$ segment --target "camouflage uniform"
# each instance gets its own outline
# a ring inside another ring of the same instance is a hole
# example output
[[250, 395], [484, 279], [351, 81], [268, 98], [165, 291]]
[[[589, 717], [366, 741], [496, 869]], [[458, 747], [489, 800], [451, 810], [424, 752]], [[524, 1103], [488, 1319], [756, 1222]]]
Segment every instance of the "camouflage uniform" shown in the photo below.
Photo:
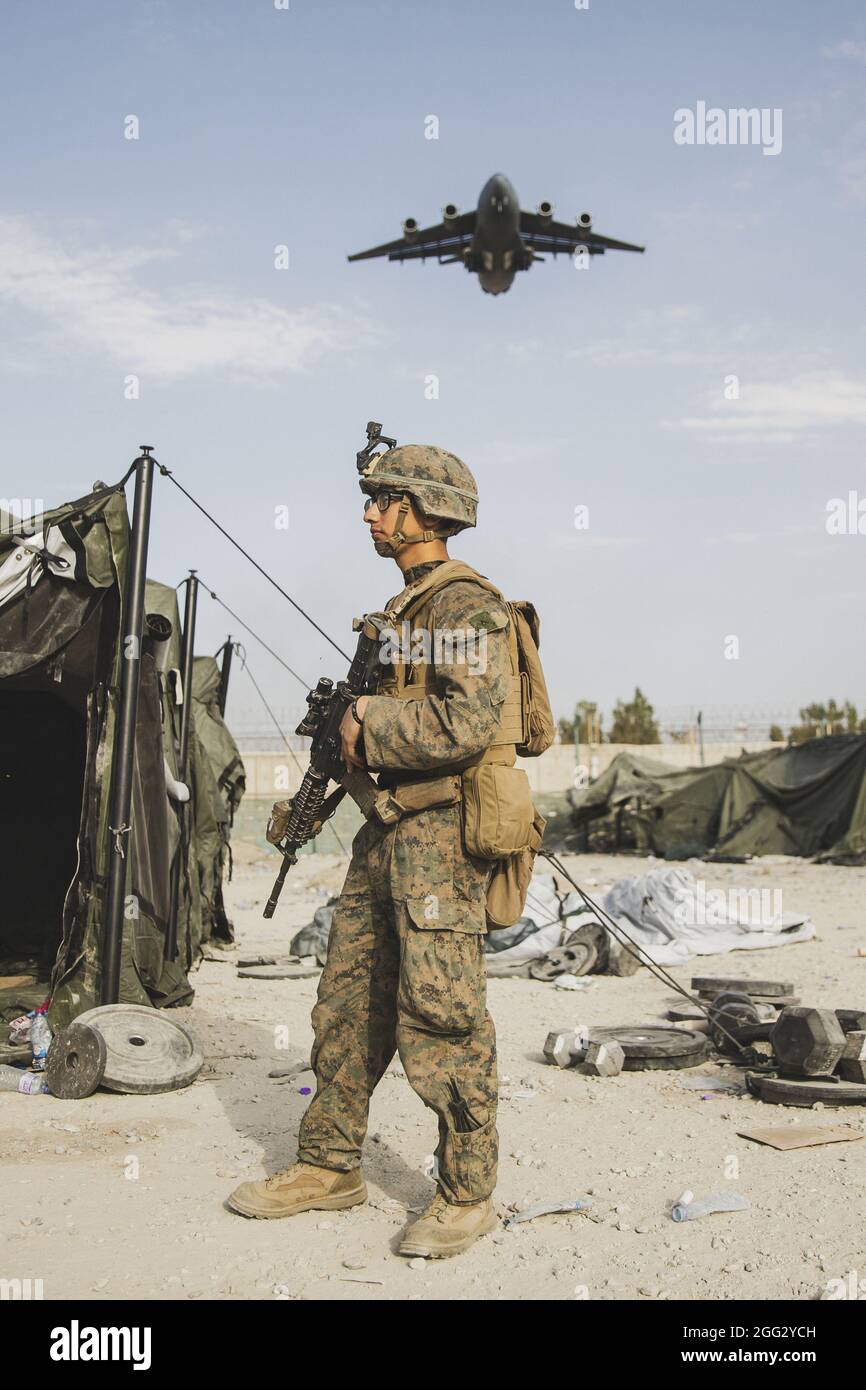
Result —
[[[448, 1202], [467, 1205], [489, 1197], [495, 1185], [497, 1156], [497, 1084], [494, 1024], [487, 1010], [484, 951], [485, 899], [491, 864], [468, 855], [462, 846], [460, 804], [420, 811], [387, 828], [375, 819], [367, 821], [353, 841], [351, 865], [333, 919], [327, 958], [313, 1014], [316, 1093], [301, 1123], [298, 1158], [301, 1162], [346, 1171], [359, 1166], [371, 1094], [397, 1050], [412, 1087], [439, 1119], [439, 1184]], [[512, 675], [507, 640], [508, 609], [473, 582], [459, 579], [430, 597], [429, 611], [434, 628], [485, 632], [486, 662], [477, 674], [465, 660], [435, 661], [435, 692], [412, 702], [374, 695], [365, 709], [363, 740], [368, 768], [386, 775], [379, 782], [409, 780], [480, 754], [494, 741]], [[407, 586], [439, 562], [406, 570]]]

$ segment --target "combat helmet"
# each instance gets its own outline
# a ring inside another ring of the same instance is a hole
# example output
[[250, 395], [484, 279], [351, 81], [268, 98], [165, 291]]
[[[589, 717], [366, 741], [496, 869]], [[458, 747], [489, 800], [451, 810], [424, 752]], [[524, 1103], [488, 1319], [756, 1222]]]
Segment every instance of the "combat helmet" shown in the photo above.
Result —
[[[453, 454], [435, 446], [405, 445], [390, 447], [383, 453], [374, 453], [373, 449], [378, 442], [393, 444], [378, 434], [358, 456], [359, 484], [363, 492], [372, 495], [381, 490], [401, 489], [403, 497], [394, 534], [389, 540], [392, 551], [407, 543], [446, 538], [476, 524], [478, 492], [474, 477], [466, 465]], [[402, 525], [411, 498], [416, 499], [424, 513], [440, 524], [435, 528], [410, 537], [403, 534]]]

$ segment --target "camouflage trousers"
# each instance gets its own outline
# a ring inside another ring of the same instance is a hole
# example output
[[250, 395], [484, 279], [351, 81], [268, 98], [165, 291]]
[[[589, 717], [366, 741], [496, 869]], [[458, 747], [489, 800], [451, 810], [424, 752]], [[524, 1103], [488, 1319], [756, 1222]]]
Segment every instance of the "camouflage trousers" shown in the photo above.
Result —
[[496, 1112], [498, 1091], [494, 1024], [487, 1010], [484, 952], [484, 904], [490, 865], [468, 857], [462, 848], [458, 806], [420, 812], [389, 828], [368, 821], [355, 838], [349, 871], [333, 918], [327, 957], [312, 1018], [315, 1037], [311, 1060], [316, 1076], [316, 1094], [300, 1123], [298, 1160], [331, 1169], [348, 1170], [358, 1167], [367, 1126], [370, 1096], [397, 1051], [412, 1088], [438, 1117], [439, 1187], [447, 1201], [463, 1205], [487, 1198], [495, 1187], [497, 1156]]

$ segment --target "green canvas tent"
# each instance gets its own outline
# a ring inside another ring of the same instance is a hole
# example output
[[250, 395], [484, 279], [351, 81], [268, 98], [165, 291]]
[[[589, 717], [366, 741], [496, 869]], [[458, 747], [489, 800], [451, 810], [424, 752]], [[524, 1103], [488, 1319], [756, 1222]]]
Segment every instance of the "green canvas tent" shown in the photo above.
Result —
[[846, 734], [814, 739], [800, 745], [730, 758], [712, 766], [674, 770], [660, 761], [621, 752], [592, 787], [569, 791], [572, 823], [579, 833], [580, 848], [599, 850], [629, 849], [674, 858], [711, 853], [734, 857], [768, 854], [815, 855], [829, 862], [866, 863], [866, 735]]
[[[0, 534], [0, 794], [4, 832], [0, 839], [0, 863], [5, 891], [0, 920], [0, 974], [36, 972], [39, 982], [25, 1003], [52, 996], [50, 1019], [56, 1028], [100, 1001], [104, 919], [109, 853], [109, 792], [116, 742], [125, 586], [130, 534], [124, 491], [118, 484], [56, 509], [22, 527], [8, 525]], [[147, 581], [145, 610], [168, 619], [172, 631], [165, 642], [145, 639], [141, 646], [130, 830], [123, 840], [126, 865], [120, 1001], [165, 1006], [191, 1002], [189, 972], [211, 933], [232, 939], [216, 880], [226, 845], [216, 805], [223, 802], [211, 761], [196, 731], [191, 729], [188, 778], [191, 798], [186, 814], [167, 792], [176, 783], [181, 701], [179, 621], [175, 589]], [[177, 952], [171, 959], [165, 947], [172, 913], [173, 868], [177, 879]], [[242, 766], [235, 774], [232, 793], [238, 800], [243, 788]]]

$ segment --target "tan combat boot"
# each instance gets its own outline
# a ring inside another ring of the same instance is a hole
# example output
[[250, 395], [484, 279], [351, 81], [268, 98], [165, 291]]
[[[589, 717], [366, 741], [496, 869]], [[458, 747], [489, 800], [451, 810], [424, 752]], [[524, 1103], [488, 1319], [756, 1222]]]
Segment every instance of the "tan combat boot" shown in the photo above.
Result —
[[409, 1226], [398, 1249], [401, 1255], [435, 1258], [452, 1256], [463, 1252], [480, 1236], [489, 1232], [497, 1226], [498, 1219], [491, 1199], [468, 1205], [449, 1204], [439, 1192], [431, 1204], [420, 1218]]
[[234, 1211], [251, 1218], [276, 1218], [294, 1215], [309, 1210], [336, 1210], [364, 1202], [368, 1195], [360, 1170], [338, 1171], [299, 1162], [263, 1181], [241, 1183], [228, 1198], [228, 1204]]

